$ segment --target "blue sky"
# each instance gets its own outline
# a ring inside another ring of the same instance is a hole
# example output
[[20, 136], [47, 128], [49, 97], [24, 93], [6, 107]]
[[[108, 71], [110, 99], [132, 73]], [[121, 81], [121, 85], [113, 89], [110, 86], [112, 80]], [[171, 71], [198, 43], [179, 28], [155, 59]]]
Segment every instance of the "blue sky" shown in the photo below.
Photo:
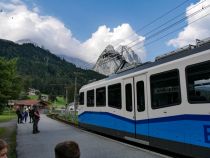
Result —
[[[135, 34], [135, 37], [139, 40], [146, 37], [146, 43], [148, 38], [144, 34], [170, 19], [182, 13], [183, 17], [191, 12], [185, 9], [191, 5], [195, 5], [201, 1], [199, 0], [121, 0], [61, 0], [63, 1], [55, 0], [10, 0], [11, 3], [20, 7], [22, 12], [32, 13], [36, 14], [37, 18], [28, 17], [22, 16], [31, 20], [36, 25], [38, 25], [36, 20], [43, 24], [48, 23], [48, 26], [52, 27], [52, 33], [56, 31], [55, 36], [45, 37], [51, 39], [57, 36], [60, 36], [55, 39], [61, 39], [59, 32], [65, 34], [70, 34], [62, 39], [68, 39], [68, 42], [59, 43], [59, 48], [65, 48], [61, 49], [55, 48], [36, 35], [32, 37], [28, 33], [28, 37], [24, 34], [19, 37], [8, 37], [9, 39], [16, 40], [23, 38], [31, 38], [38, 43], [46, 43], [46, 47], [58, 54], [66, 51], [70, 52], [69, 54], [65, 53], [63, 54], [80, 58], [85, 53], [81, 51], [80, 55], [77, 56], [75, 52], [80, 52], [81, 49], [86, 49], [85, 52], [92, 51], [92, 59], [87, 59], [94, 61], [93, 58], [96, 58], [104, 48], [108, 42], [107, 40], [120, 37], [125, 39], [131, 34]], [[140, 56], [143, 51], [145, 51], [147, 55], [142, 55], [145, 60], [153, 60], [155, 56], [162, 54], [175, 49], [183, 45], [195, 40], [195, 38], [201, 38], [205, 35], [210, 36], [209, 32], [201, 34], [195, 32], [195, 30], [199, 28], [204, 30], [208, 27], [207, 23], [209, 23], [210, 19], [207, 20], [203, 23], [194, 27], [194, 31], [187, 26], [187, 22], [189, 23], [190, 19], [187, 19], [187, 21], [173, 28], [177, 28], [185, 24], [186, 26], [162, 40], [150, 45], [146, 46], [139, 52]], [[137, 32], [136, 31], [175, 7], [184, 2], [186, 2], [167, 16], [161, 19], [144, 29]], [[15, 16], [11, 13], [19, 13], [16, 8], [9, 12], [13, 16]], [[98, 40], [103, 40], [103, 36], [107, 41], [103, 43]], [[51, 32], [46, 27], [45, 30], [40, 32]], [[69, 45], [73, 48], [66, 48], [62, 45]], [[97, 47], [95, 45], [102, 46], [94, 50], [92, 49]], [[210, 0], [200, 0], [202, 1], [206, 1], [210, 4]], [[21, 6], [25, 6], [27, 8], [22, 10]], [[22, 23], [18, 19], [15, 23]], [[126, 35], [122, 35], [123, 31], [127, 33]], [[172, 44], [168, 44], [171, 39], [175, 40], [170, 42]], [[6, 4], [6, 0], [0, 0]], [[118, 33], [114, 31], [117, 27]], [[189, 33], [190, 29], [193, 34]], [[102, 33], [106, 33], [106, 35], [102, 35]], [[190, 34], [192, 38], [188, 38]], [[78, 48], [81, 46], [80, 51]], [[108, 39], [107, 36], [111, 36]], [[143, 47], [145, 43], [141, 46]], [[1, 37], [1, 30], [0, 35]]]
[[[63, 1], [55, 0], [35, 0], [30, 2], [32, 2], [37, 4], [41, 9], [41, 13], [54, 16], [58, 18], [65, 23], [66, 27], [70, 28], [74, 36], [81, 41], [84, 41], [90, 38], [91, 34], [96, 31], [99, 26], [104, 25], [113, 28], [123, 23], [129, 23], [134, 30], [138, 30], [144, 26], [168, 11], [182, 3], [186, 0], [119, 0], [61, 0]], [[153, 59], [156, 55], [164, 53], [175, 48], [171, 46], [168, 46], [165, 44], [167, 40], [163, 40], [145, 48], [149, 54], [147, 60]], [[166, 17], [157, 22], [143, 30], [137, 33], [142, 34], [156, 27], [170, 18], [181, 13], [185, 12], [187, 6], [193, 3], [197, 2], [197, 0], [190, 0]], [[174, 38], [177, 34], [177, 32], [166, 38], [167, 39]]]
[[[89, 38], [93, 32], [97, 30], [98, 26], [105, 25], [111, 28], [113, 28], [123, 23], [129, 23], [135, 31], [137, 30], [169, 10], [173, 8], [186, 0], [119, 0], [61, 0], [63, 1], [55, 0], [26, 0], [29, 4], [32, 2], [37, 4], [40, 8], [41, 13], [44, 15], [49, 15], [54, 16], [58, 18], [65, 23], [65, 25], [71, 29], [75, 37], [82, 41], [83, 41]], [[175, 15], [179, 13], [184, 12], [187, 6], [192, 3], [197, 1], [195, 0], [189, 0], [187, 3], [175, 11], [174, 14], [170, 14], [169, 17], [170, 19], [171, 15]], [[166, 18], [162, 20], [166, 21]]]

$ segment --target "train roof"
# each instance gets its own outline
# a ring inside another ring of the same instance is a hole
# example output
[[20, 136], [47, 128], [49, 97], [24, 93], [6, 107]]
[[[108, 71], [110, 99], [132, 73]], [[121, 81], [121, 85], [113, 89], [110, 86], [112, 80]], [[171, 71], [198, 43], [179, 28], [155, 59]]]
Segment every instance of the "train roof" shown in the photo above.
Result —
[[196, 45], [188, 45], [186, 46], [173, 51], [156, 57], [155, 60], [156, 61], [151, 62], [151, 61], [136, 65], [132, 67], [128, 67], [124, 69], [122, 69], [106, 78], [92, 83], [86, 85], [81, 88], [83, 88], [90, 85], [98, 83], [102, 81], [105, 81], [113, 79], [127, 75], [131, 73], [132, 73], [146, 69], [156, 66], [172, 61], [192, 55], [210, 49], [210, 38], [206, 38], [208, 39], [200, 40], [196, 39]]
[[174, 51], [161, 55], [156, 57], [154, 62], [149, 61], [142, 64], [137, 65], [134, 67], [123, 70], [123, 69], [119, 71], [114, 74], [109, 76], [107, 79], [112, 79], [129, 74], [135, 72], [139, 71], [152, 67], [166, 63], [172, 61], [188, 56], [192, 55], [193, 54], [199, 53], [206, 50], [210, 49], [210, 38], [206, 38], [208, 39], [200, 40], [196, 40], [196, 45], [188, 45], [184, 47], [178, 49]]

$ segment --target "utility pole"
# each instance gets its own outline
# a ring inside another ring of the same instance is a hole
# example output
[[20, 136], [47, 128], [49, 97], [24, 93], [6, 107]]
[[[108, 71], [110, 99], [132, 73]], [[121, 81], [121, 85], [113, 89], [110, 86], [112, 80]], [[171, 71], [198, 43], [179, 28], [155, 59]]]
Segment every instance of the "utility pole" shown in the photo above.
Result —
[[[54, 87], [57, 86], [64, 86], [64, 89], [66, 84], [62, 84], [52, 83], [54, 84], [50, 84], [49, 83], [50, 87], [51, 85], [54, 92]], [[51, 93], [51, 94], [53, 97], [55, 93]], [[57, 108], [56, 102], [55, 100], [54, 103]], [[57, 97], [57, 95], [54, 96]], [[56, 98], [55, 97], [55, 99], [56, 99]]]
[[67, 118], [67, 108], [68, 104], [67, 106], [68, 102], [68, 89], [65, 87], [64, 87], [66, 91], [66, 95], [65, 98], [66, 96], [65, 100], [66, 98], [65, 111], [65, 116], [64, 114], [65, 117], [65, 121]]
[[66, 104], [70, 103], [69, 102], [68, 96], [69, 92], [69, 90], [72, 86], [65, 84], [65, 88], [64, 86], [65, 90], [66, 95], [65, 93], [66, 96], [65, 101], [66, 99]]
[[74, 98], [74, 117], [76, 121], [76, 101], [77, 87], [77, 77], [75, 77], [75, 85]]
[[[66, 91], [66, 106], [68, 104], [68, 87], [65, 87]], [[67, 108], [68, 107], [66, 107], [66, 108]]]

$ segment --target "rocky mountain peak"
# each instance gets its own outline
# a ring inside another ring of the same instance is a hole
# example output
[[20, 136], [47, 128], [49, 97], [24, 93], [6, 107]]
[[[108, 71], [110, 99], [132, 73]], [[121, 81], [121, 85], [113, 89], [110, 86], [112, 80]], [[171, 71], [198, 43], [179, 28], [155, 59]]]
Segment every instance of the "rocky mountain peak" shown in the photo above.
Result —
[[113, 46], [112, 45], [108, 45], [108, 47], [107, 45], [104, 51], [108, 52], [111, 51], [115, 51]]
[[120, 46], [118, 49], [120, 54], [125, 58], [126, 62], [130, 63], [131, 64], [136, 64], [141, 63], [141, 59], [139, 57], [130, 47], [126, 46]]
[[129, 47], [125, 46], [120, 46], [116, 51], [112, 45], [108, 45], [102, 52], [93, 68], [93, 70], [102, 74], [106, 75], [110, 75], [114, 73], [118, 70], [124, 67], [125, 65], [128, 66], [136, 64], [141, 63], [141, 60], [135, 52]]

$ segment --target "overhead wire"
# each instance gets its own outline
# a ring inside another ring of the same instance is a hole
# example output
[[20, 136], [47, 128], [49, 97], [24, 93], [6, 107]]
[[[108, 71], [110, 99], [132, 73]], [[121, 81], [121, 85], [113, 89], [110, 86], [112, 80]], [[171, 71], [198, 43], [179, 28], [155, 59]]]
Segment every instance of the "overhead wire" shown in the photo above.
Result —
[[[190, 0], [185, 0], [185, 1], [179, 4], [175, 7], [164, 13], [160, 16], [157, 18], [156, 18], [147, 24], [140, 28], [135, 31], [137, 32], [141, 31], [145, 29], [149, 26], [161, 19], [169, 14], [175, 10], [182, 6]], [[134, 35], [136, 34], [134, 33], [130, 34], [127, 38], [129, 38], [133, 36]], [[121, 43], [121, 41], [119, 44], [118, 43], [116, 47], [115, 45], [115, 48], [120, 45]]]
[[[210, 7], [209, 4], [208, 6], [202, 7], [203, 8], [199, 10], [195, 12], [194, 12], [186, 17], [181, 19], [170, 25], [149, 36], [150, 39], [151, 38], [153, 38], [158, 35], [170, 29], [176, 25], [177, 25], [182, 22], [186, 20], [188, 18], [192, 17], [196, 15], [207, 8]], [[171, 19], [159, 26], [158, 27], [159, 28], [167, 24], [175, 19], [176, 19], [182, 15], [184, 13], [180, 14]], [[175, 29], [175, 31], [170, 32], [163, 36], [161, 36], [160, 38], [156, 39], [159, 40], [169, 35], [174, 32], [179, 30], [185, 26], [187, 25], [185, 25], [177, 29]], [[186, 11], [189, 11], [201, 4], [205, 2], [207, 0], [204, 0], [200, 2], [195, 5]], [[155, 42], [156, 40], [154, 40], [151, 42], [149, 42], [137, 49], [135, 50], [138, 50], [142, 48], [147, 45], [149, 45]], [[177, 8], [182, 4], [186, 3], [189, 0], [185, 1], [173, 9], [170, 10], [171, 12]], [[157, 27], [155, 28], [147, 33], [148, 34], [155, 31]], [[134, 45], [130, 47], [133, 47], [137, 45], [142, 43], [143, 41], [142, 42], [138, 42]], [[164, 15], [166, 16], [168, 12], [159, 17], [160, 19], [160, 17], [164, 17]], [[99, 65], [102, 65], [110, 61], [106, 61]], [[116, 58], [118, 58], [118, 56], [115, 56], [112, 60]], [[193, 21], [193, 23], [199, 20], [198, 18], [197, 20]], [[155, 22], [155, 21], [154, 19], [151, 23], [151, 24]], [[207, 16], [209, 15], [204, 16], [206, 17]], [[203, 18], [204, 18], [204, 17], [200, 17]], [[141, 29], [137, 30], [138, 31]], [[148, 39], [148, 37], [146, 38], [147, 39]]]
[[[146, 39], [148, 40], [157, 36], [157, 35], [161, 34], [170, 29], [183, 22], [187, 19], [191, 18], [196, 15], [200, 13], [210, 7], [210, 5], [206, 5], [208, 6], [202, 7], [203, 8], [199, 10], [194, 12], [187, 16], [175, 22], [164, 28], [160, 30], [145, 38]], [[141, 40], [143, 41], [140, 41], [129, 47], [131, 48], [135, 47], [135, 46], [143, 43], [145, 41]]]
[[[137, 51], [145, 47], [146, 46], [150, 45], [160, 40], [161, 39], [162, 39], [170, 35], [171, 34], [180, 30], [184, 28], [183, 27], [191, 25], [196, 22], [203, 19], [208, 16], [210, 15], [210, 13], [206, 14], [205, 15], [200, 17], [201, 18], [197, 18], [196, 20], [191, 21], [191, 22], [180, 27], [175, 29], [172, 31], [158, 38], [157, 38], [154, 40], [150, 42], [148, 42], [143, 46], [142, 46], [135, 50]], [[108, 62], [107, 60], [106, 62], [104, 62], [100, 65], [102, 65]], [[118, 57], [113, 57], [115, 58], [111, 58], [114, 59]], [[210, 7], [210, 5], [207, 6]], [[203, 9], [205, 9], [204, 7]]]
[[[160, 25], [156, 27], [150, 31], [149, 31], [145, 34], [141, 36], [146, 36], [152, 33], [153, 32], [158, 30], [167, 24], [184, 15], [185, 12], [183, 12], [179, 14], [171, 19]], [[204, 1], [201, 1], [186, 11], [189, 11], [193, 9], [199, 5], [200, 5], [206, 1], [207, 0], [202, 0]], [[125, 45], [128, 46], [137, 41], [138, 40], [140, 39], [138, 38], [134, 40], [127, 44]]]
[[[136, 32], [140, 31], [144, 29], [148, 26], [154, 23], [158, 20], [166, 16], [170, 13], [177, 9], [183, 5], [190, 0], [187, 0], [183, 2], [178, 5], [174, 8], [168, 11], [159, 17], [155, 19], [141, 28], [136, 31]], [[142, 36], [145, 36], [153, 32], [158, 29], [159, 29], [165, 25], [181, 16], [186, 12], [184, 12], [167, 21], [161, 25], [155, 28], [148, 32], [144, 35]], [[198, 3], [194, 6], [187, 10], [188, 11], [201, 4], [207, 0], [204, 0]], [[126, 46], [128, 46], [138, 40], [140, 39], [137, 39], [127, 44]], [[133, 36], [133, 34], [130, 36], [129, 37]], [[117, 48], [116, 46], [114, 47], [118, 49], [118, 47]], [[120, 41], [119, 45], [121, 43]], [[135, 33], [134, 34], [135, 36]]]
[[[187, 24], [185, 24], [185, 25], [178, 28], [160, 37], [152, 41], [145, 44], [144, 46], [147, 46], [158, 41], [163, 38], [169, 36], [169, 35], [178, 31], [182, 29], [184, 28], [182, 27], [188, 26], [206, 17], [210, 15], [210, 13], [209, 13], [205, 15]], [[141, 47], [136, 50], [138, 50], [144, 47]]]

